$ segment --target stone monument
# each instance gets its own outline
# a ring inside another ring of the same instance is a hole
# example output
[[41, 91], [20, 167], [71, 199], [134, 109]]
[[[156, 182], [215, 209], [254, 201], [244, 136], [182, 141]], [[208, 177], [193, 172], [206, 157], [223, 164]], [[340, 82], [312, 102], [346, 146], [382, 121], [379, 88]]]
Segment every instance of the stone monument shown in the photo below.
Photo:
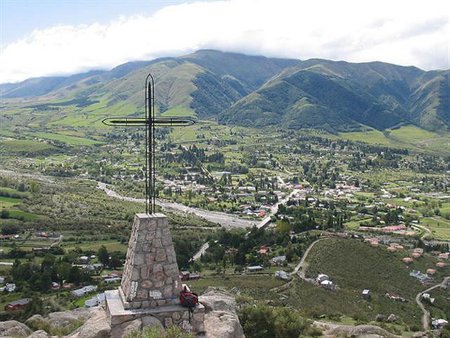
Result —
[[143, 325], [161, 325], [165, 327], [177, 325], [188, 331], [199, 333], [204, 331], [204, 307], [200, 304], [195, 308], [192, 319], [187, 308], [180, 306], [179, 297], [182, 287], [174, 248], [167, 218], [162, 214], [155, 212], [155, 125], [189, 125], [195, 122], [190, 118], [156, 118], [154, 114], [154, 83], [151, 74], [146, 77], [145, 94], [145, 118], [109, 118], [102, 121], [108, 125], [137, 126], [145, 126], [146, 151], [145, 155], [146, 165], [146, 213], [136, 214], [133, 225], [128, 247], [121, 285], [118, 290], [110, 290], [105, 292], [106, 300], [106, 308], [112, 332], [123, 332], [123, 327], [139, 319]]
[[136, 214], [134, 224], [129, 244], [121, 286], [119, 292], [125, 309], [145, 308], [166, 305], [178, 304], [181, 287], [181, 282], [173, 244], [167, 219], [163, 214], [155, 214], [151, 215], [143, 214]]

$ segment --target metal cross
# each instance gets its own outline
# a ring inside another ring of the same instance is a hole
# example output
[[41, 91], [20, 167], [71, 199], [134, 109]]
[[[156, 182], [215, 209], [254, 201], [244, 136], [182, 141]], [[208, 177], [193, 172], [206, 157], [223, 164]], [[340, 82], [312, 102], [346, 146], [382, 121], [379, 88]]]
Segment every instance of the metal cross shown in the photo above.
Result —
[[155, 117], [155, 111], [154, 106], [155, 102], [154, 95], [154, 80], [151, 74], [148, 74], [145, 81], [145, 114], [143, 118], [126, 118], [128, 117], [107, 118], [102, 121], [105, 125], [114, 126], [134, 126], [136, 127], [145, 126], [145, 164], [145, 178], [146, 186], [145, 190], [146, 202], [146, 214], [153, 214], [155, 211], [155, 204], [156, 200], [155, 191], [155, 149], [155, 126], [188, 126], [194, 124], [195, 120], [190, 117]]

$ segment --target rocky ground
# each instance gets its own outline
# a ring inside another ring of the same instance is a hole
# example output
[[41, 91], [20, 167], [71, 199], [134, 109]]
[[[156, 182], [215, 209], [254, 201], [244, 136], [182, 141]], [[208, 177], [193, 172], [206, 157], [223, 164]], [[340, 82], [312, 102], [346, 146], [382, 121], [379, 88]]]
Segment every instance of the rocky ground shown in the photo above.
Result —
[[[142, 329], [145, 326], [149, 326], [154, 325], [161, 326], [160, 321], [147, 321], [137, 320], [130, 323], [125, 327], [117, 327], [112, 330], [108, 322], [106, 313], [103, 307], [96, 307], [92, 308], [81, 308], [70, 311], [52, 313], [45, 317], [39, 315], [35, 315], [29, 318], [24, 324], [17, 321], [10, 321], [0, 322], [0, 336], [5, 337], [18, 337], [41, 338], [53, 336], [59, 336], [75, 338], [98, 338], [109, 337], [118, 338], [125, 337], [133, 331]], [[206, 293], [199, 297], [199, 301], [206, 307], [205, 320], [205, 333], [201, 337], [208, 338], [239, 338], [244, 337], [243, 331], [236, 312], [236, 303], [234, 297], [228, 293], [215, 289], [209, 289]]]

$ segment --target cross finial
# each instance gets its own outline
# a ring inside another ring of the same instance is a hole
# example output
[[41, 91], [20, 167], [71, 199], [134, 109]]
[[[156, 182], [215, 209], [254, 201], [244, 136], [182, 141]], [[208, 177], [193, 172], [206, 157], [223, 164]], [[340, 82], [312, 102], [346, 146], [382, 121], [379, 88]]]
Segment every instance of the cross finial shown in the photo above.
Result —
[[155, 117], [155, 111], [154, 106], [155, 102], [154, 95], [154, 80], [152, 75], [148, 74], [145, 81], [145, 114], [143, 118], [106, 118], [102, 121], [105, 125], [114, 126], [145, 126], [145, 179], [146, 185], [145, 189], [146, 203], [146, 213], [151, 214], [155, 213], [155, 206], [156, 202], [155, 187], [156, 180], [155, 173], [155, 153], [156, 149], [155, 136], [155, 126], [186, 126], [194, 124], [195, 120], [190, 117]]

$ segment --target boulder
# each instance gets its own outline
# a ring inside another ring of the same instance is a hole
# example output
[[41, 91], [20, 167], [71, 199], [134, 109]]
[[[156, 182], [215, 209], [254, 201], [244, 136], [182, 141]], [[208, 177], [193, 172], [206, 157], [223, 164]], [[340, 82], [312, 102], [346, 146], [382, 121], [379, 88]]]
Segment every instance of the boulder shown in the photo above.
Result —
[[34, 330], [39, 330], [43, 327], [43, 323], [46, 323], [46, 320], [41, 315], [37, 314], [36, 314], [26, 320], [25, 323], [27, 326]]
[[146, 327], [156, 326], [160, 328], [164, 328], [163, 327], [162, 323], [155, 317], [153, 316], [146, 316], [141, 319], [142, 321], [142, 326], [143, 328]]
[[90, 309], [90, 318], [80, 327], [76, 331], [69, 335], [69, 337], [86, 338], [98, 338], [109, 337], [111, 330], [107, 317], [106, 313], [104, 309], [100, 307], [95, 307]]
[[387, 321], [392, 322], [394, 322], [398, 320], [398, 317], [394, 314], [392, 313], [388, 316]]
[[50, 313], [46, 319], [50, 327], [54, 329], [62, 329], [66, 328], [70, 326], [78, 326], [85, 321], [90, 318], [93, 314], [93, 308], [78, 308], [70, 311], [58, 312]]
[[29, 336], [27, 337], [29, 338], [45, 338], [49, 337], [49, 335], [46, 331], [42, 330], [39, 330], [34, 332]]
[[236, 311], [236, 302], [234, 297], [230, 294], [224, 291], [217, 289], [209, 288], [205, 293], [199, 297], [199, 302], [205, 306], [205, 310], [204, 324], [205, 334], [207, 338], [214, 338], [218, 337], [225, 338], [241, 338], [245, 336]]
[[6, 321], [0, 322], [0, 336], [4, 337], [5, 336], [21, 337], [25, 337], [29, 336], [32, 332], [32, 330], [26, 325], [17, 321], [13, 320], [8, 320], [10, 321]]
[[114, 327], [113, 331], [111, 333], [111, 338], [124, 338], [128, 336], [134, 331], [140, 331], [142, 328], [142, 320], [140, 319], [134, 319], [136, 320], [126, 322], [120, 325], [121, 326]]

